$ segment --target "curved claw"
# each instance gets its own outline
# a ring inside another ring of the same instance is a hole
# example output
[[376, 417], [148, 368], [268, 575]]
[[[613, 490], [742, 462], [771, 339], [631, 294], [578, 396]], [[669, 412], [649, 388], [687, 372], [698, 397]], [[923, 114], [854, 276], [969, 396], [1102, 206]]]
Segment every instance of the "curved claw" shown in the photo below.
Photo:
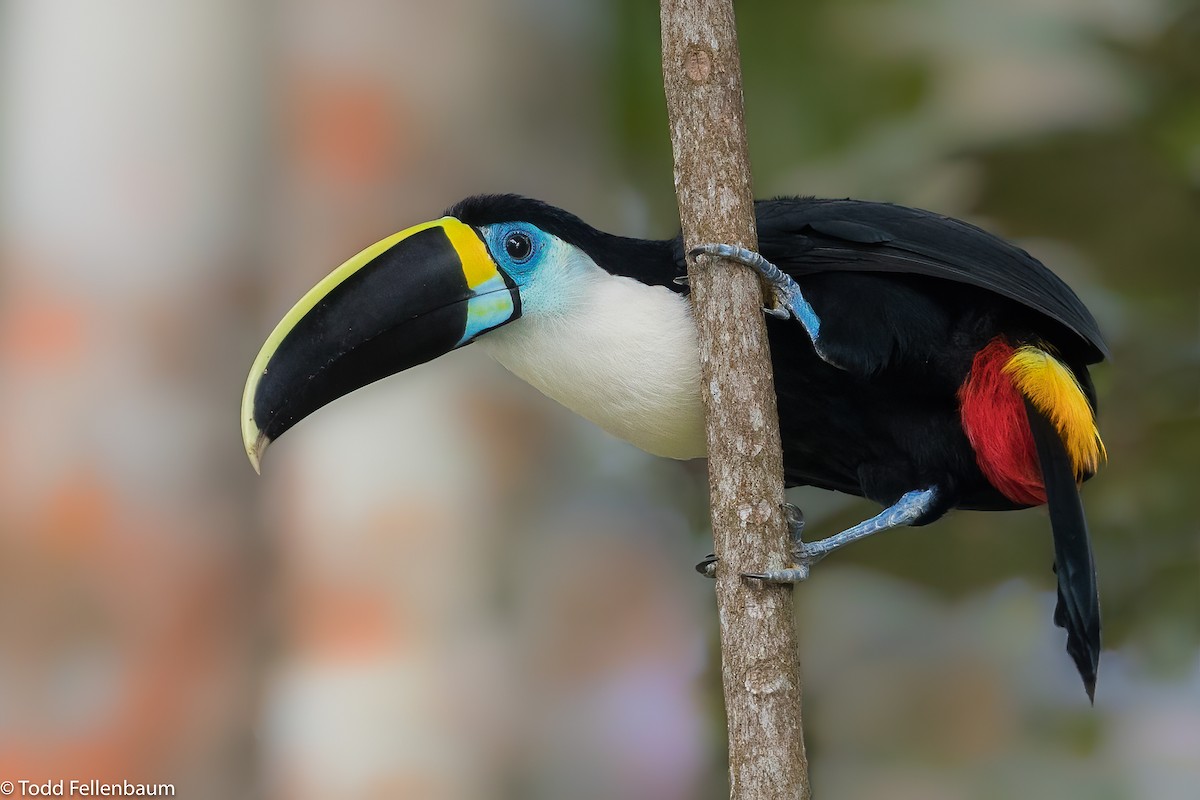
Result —
[[710, 554], [695, 565], [695, 570], [700, 574], [711, 579], [715, 579], [716, 575], [716, 564], [719, 558], [714, 554]]

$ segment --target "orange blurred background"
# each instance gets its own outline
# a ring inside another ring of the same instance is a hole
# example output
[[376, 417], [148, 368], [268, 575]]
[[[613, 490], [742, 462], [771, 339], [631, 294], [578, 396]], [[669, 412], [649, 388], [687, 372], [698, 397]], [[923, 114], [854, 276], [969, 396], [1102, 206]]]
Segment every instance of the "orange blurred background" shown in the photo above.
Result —
[[[576, 419], [470, 348], [337, 401], [274, 445], [257, 479], [238, 440], [238, 402], [248, 366], [272, 326], [304, 291], [350, 254], [475, 192], [514, 191], [543, 198], [624, 235], [669, 236], [676, 230], [654, 4], [641, 2], [293, 0], [287, 3], [12, 0], [0, 7], [0, 260], [0, 778], [173, 782], [180, 798], [716, 798], [726, 796], [711, 587], [691, 570], [708, 549], [703, 465], [658, 461]], [[929, 528], [892, 534], [826, 561], [798, 592], [813, 780], [820, 798], [1191, 798], [1200, 795], [1200, 537], [1194, 511], [1200, 426], [1200, 239], [1200, 12], [1195, 4], [1150, 0], [1014, 2], [831, 0], [739, 6], [757, 194], [811, 193], [893, 200], [970, 218], [1018, 238], [1077, 288], [1108, 330], [1117, 361], [1097, 371], [1112, 466], [1085, 493], [1096, 539], [1108, 636], [1095, 709], [1089, 708], [1052, 619], [1051, 543], [1044, 512], [956, 516]], [[799, 490], [811, 531], [833, 532], [871, 513], [867, 503]]]

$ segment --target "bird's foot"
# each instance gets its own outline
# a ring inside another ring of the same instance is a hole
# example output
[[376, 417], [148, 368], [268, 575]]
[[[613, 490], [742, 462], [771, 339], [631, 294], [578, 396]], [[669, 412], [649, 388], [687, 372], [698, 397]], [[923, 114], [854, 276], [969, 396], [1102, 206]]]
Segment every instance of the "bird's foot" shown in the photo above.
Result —
[[[783, 508], [789, 531], [793, 563], [790, 567], [756, 573], [742, 573], [742, 577], [777, 583], [796, 583], [807, 579], [812, 565], [828, 552], [820, 547], [820, 543], [809, 544], [804, 542], [802, 538], [805, 523], [802, 511], [794, 505], [785, 503]], [[700, 574], [715, 579], [718, 557], [710, 553], [695, 568]]]
[[[935, 506], [940, 493], [937, 485], [926, 489], [907, 492], [895, 503], [875, 516], [838, 534], [811, 543], [802, 541], [804, 522], [799, 509], [789, 505], [784, 506], [788, 520], [794, 564], [786, 568], [753, 573], [744, 573], [742, 577], [777, 583], [795, 583], [808, 579], [813, 564], [835, 550], [881, 531], [913, 524], [925, 518]], [[715, 557], [711, 557], [697, 567], [715, 568]]]
[[693, 257], [701, 255], [730, 259], [753, 269], [772, 287], [774, 304], [763, 311], [771, 316], [784, 319], [792, 317], [801, 323], [815, 344], [820, 333], [820, 320], [811, 306], [804, 297], [797, 282], [760, 254], [746, 248], [728, 244], [708, 243], [694, 248], [690, 253]]
[[773, 582], [793, 583], [807, 579], [812, 565], [830, 553], [848, 544], [884, 530], [911, 525], [926, 515], [934, 505], [938, 494], [937, 486], [923, 490], [907, 492], [894, 504], [873, 517], [838, 534], [810, 543], [802, 541], [803, 520], [792, 526], [792, 546], [795, 563], [791, 568], [769, 572], [749, 574], [744, 576]]
[[815, 544], [805, 543], [802, 538], [805, 524], [802, 512], [796, 505], [785, 503], [783, 508], [788, 525], [793, 563], [787, 568], [753, 573], [743, 573], [741, 577], [761, 580], [766, 582], [792, 584], [804, 581], [809, 577], [812, 566], [825, 555], [824, 551]]

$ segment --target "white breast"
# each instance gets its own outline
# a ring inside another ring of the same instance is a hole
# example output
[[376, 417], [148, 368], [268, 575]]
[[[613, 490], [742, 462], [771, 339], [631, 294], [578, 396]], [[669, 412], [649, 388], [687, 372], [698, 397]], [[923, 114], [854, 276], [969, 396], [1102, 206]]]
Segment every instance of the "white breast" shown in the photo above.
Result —
[[696, 332], [689, 301], [664, 287], [654, 287], [603, 271], [572, 247], [569, 283], [557, 287], [559, 301], [551, 308], [534, 308], [513, 323], [479, 337], [478, 344], [512, 372], [557, 401], [615, 435], [655, 455], [681, 459], [701, 457], [706, 453]]

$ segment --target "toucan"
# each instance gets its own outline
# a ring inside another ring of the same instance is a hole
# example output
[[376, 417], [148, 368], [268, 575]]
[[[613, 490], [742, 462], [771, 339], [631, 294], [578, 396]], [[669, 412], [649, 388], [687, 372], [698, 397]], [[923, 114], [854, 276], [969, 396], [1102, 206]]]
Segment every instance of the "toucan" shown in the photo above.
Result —
[[1048, 504], [1058, 585], [1054, 622], [1067, 631], [1067, 648], [1092, 699], [1101, 647], [1097, 579], [1079, 488], [1107, 457], [1096, 424], [1096, 394], [1087, 368], [1109, 355], [1095, 319], [1068, 285], [1026, 251], [973, 225], [931, 212], [881, 202], [789, 196], [755, 203], [758, 250], [713, 242], [686, 253], [682, 239], [647, 240], [607, 234], [551, 204], [515, 195], [479, 195], [454, 204], [441, 218], [402, 230], [354, 255], [305, 294], [270, 334], [250, 369], [240, 412], [244, 445], [256, 471], [268, 445], [312, 412], [349, 392], [472, 343], [548, 396], [649, 453], [677, 459], [703, 458], [706, 450], [696, 332], [686, 276], [687, 258], [727, 257], [756, 269], [770, 288], [767, 323], [787, 486], [813, 486], [868, 498], [884, 507], [880, 514], [835, 536], [808, 544], [801, 539], [802, 519], [792, 514], [795, 565], [751, 577], [777, 581], [803, 580], [812, 563], [837, 547], [883, 529], [934, 522], [951, 509], [1008, 510]]

